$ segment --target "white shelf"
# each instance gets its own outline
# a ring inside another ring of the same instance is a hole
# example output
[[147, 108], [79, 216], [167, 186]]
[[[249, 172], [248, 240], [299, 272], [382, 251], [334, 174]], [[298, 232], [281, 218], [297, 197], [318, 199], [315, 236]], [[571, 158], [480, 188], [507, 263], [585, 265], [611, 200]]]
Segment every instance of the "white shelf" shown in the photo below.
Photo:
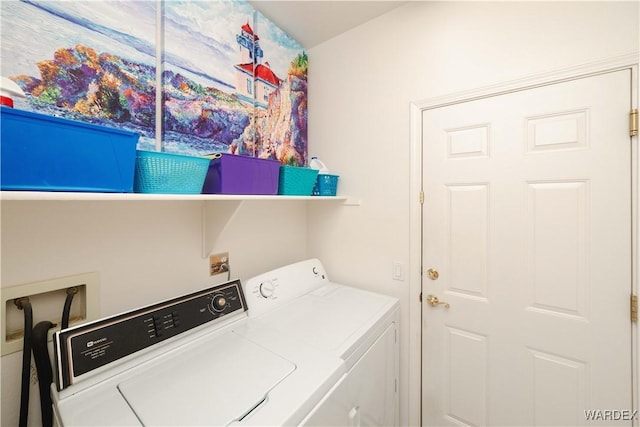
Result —
[[248, 201], [310, 201], [314, 203], [321, 203], [342, 202], [341, 206], [359, 206], [361, 201], [344, 196], [294, 196], [272, 195], [249, 195], [189, 194], [185, 195], [175, 194], [110, 193], [70, 192], [11, 191], [0, 191], [0, 202], [6, 202], [15, 201], [44, 202], [67, 201], [71, 202], [98, 201], [164, 201], [187, 202], [198, 201], [202, 202], [202, 257], [206, 258], [214, 247], [217, 237], [242, 205]]
[[295, 196], [273, 195], [252, 195], [190, 194], [183, 195], [179, 194], [153, 194], [131, 193], [99, 193], [77, 192], [51, 192], [29, 191], [2, 191], [0, 194], [0, 200], [5, 201], [108, 201], [226, 201], [238, 201], [261, 200], [273, 201], [280, 200], [325, 201], [341, 201], [345, 204], [350, 205], [359, 205], [359, 201], [350, 198], [346, 196]]

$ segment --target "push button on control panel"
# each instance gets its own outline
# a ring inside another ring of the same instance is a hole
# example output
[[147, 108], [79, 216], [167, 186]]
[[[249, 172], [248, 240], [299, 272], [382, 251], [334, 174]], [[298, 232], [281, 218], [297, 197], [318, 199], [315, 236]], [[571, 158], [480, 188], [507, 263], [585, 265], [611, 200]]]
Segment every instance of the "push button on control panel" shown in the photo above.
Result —
[[179, 315], [177, 311], [173, 311], [172, 314], [172, 316], [174, 327], [179, 327], [180, 325], [180, 320]]
[[156, 337], [162, 337], [163, 335], [163, 329], [162, 320], [160, 316], [158, 315], [154, 315], [153, 317], [155, 328], [155, 332]]

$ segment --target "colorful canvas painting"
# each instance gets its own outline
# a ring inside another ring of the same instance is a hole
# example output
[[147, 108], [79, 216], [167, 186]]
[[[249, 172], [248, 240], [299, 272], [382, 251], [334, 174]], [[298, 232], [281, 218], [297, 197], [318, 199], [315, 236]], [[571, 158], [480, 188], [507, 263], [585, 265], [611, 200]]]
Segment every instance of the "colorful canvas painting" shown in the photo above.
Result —
[[142, 135], [141, 145], [151, 147], [155, 145], [155, 66], [156, 48], [155, 37], [157, 5], [155, 1], [114, 1], [96, 2], [80, 1], [68, 2], [56, 1], [0, 1], [1, 25], [1, 74], [15, 81], [27, 95], [26, 100], [17, 99], [15, 107], [36, 112], [135, 131]]
[[255, 26], [261, 37], [261, 52], [264, 52], [264, 58], [256, 56], [257, 64], [255, 69], [256, 105], [255, 113], [256, 131], [256, 150], [258, 157], [279, 159], [281, 163], [296, 166], [307, 164], [307, 79], [308, 57], [300, 45], [261, 14], [256, 12]]
[[[64, 2], [26, 0], [0, 2], [2, 41], [1, 74], [16, 82], [28, 94], [25, 102], [15, 104], [19, 108], [136, 131], [142, 136], [139, 148], [152, 150], [160, 146], [167, 152], [196, 155], [225, 152], [280, 160], [283, 164], [304, 165], [307, 160], [307, 57], [302, 47], [245, 1], [90, 1]], [[162, 86], [162, 101], [156, 100], [156, 83], [160, 79]], [[156, 68], [156, 57], [162, 58], [160, 70]]]
[[233, 144], [240, 144], [251, 135], [253, 104], [236, 95], [235, 66], [239, 57], [239, 46], [235, 39], [242, 25], [253, 22], [254, 9], [247, 3], [224, 1], [207, 2], [187, 1], [164, 2], [164, 43], [163, 82], [164, 94], [163, 117], [164, 142], [166, 151], [190, 154], [208, 154], [216, 152], [228, 152]]

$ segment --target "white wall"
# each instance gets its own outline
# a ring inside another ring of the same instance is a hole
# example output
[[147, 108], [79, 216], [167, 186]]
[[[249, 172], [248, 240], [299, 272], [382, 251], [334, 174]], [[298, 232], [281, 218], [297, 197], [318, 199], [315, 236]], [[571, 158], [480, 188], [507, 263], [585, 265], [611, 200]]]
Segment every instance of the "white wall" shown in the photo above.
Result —
[[[1, 201], [2, 236], [2, 288], [86, 272], [98, 272], [100, 281], [100, 316], [107, 316], [197, 290], [226, 280], [226, 275], [209, 277], [208, 259], [203, 259], [201, 231], [202, 202], [183, 202], [145, 201], [129, 202], [104, 201], [60, 202], [21, 201]], [[213, 245], [213, 252], [229, 251], [232, 276], [244, 279], [276, 267], [307, 258], [306, 202], [245, 201], [229, 220]], [[22, 351], [1, 358], [1, 426], [18, 425]], [[29, 425], [39, 425], [40, 417], [37, 386], [31, 386]], [[212, 202], [208, 209], [220, 208], [222, 202]]]
[[[409, 389], [415, 401], [419, 378], [409, 372], [408, 295], [419, 284], [390, 279], [394, 259], [409, 267], [410, 103], [443, 95], [630, 52], [638, 49], [638, 3], [586, 2], [498, 2], [410, 2], [396, 10], [310, 50], [309, 125], [310, 154], [319, 156], [341, 179], [339, 192], [361, 199], [361, 206], [290, 202], [245, 202], [215, 242], [214, 251], [230, 250], [233, 275], [245, 278], [274, 267], [315, 256], [324, 262], [331, 279], [399, 297], [402, 303], [401, 366], [402, 425], [417, 422], [415, 406], [409, 415]], [[24, 283], [91, 271], [100, 273], [100, 315], [108, 315], [199, 288], [216, 282], [208, 277], [207, 261], [201, 258], [201, 204], [197, 202], [2, 202], [2, 288]], [[17, 425], [20, 352], [2, 358], [2, 425]], [[29, 424], [36, 425], [40, 417], [33, 404]]]
[[[410, 254], [410, 103], [468, 90], [638, 51], [639, 47], [638, 2], [410, 2], [393, 11], [310, 50], [309, 93], [309, 127], [310, 155], [317, 155], [335, 173], [341, 175], [339, 192], [361, 199], [361, 206], [345, 206], [335, 210], [322, 206], [309, 212], [309, 248], [311, 254], [323, 260], [332, 280], [382, 292], [401, 298], [401, 425], [417, 424], [419, 420], [419, 376], [416, 371], [417, 335], [409, 342], [409, 305], [419, 311], [416, 291], [420, 283], [392, 280], [392, 261], [398, 261], [408, 267]], [[418, 272], [405, 272], [405, 277], [416, 277]]]

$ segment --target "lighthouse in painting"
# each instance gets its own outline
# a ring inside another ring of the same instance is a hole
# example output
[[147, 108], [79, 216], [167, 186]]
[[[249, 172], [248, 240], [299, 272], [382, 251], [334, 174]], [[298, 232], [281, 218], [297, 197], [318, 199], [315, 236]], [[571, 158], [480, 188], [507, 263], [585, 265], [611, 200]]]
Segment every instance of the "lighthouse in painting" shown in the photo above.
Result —
[[259, 43], [259, 38], [253, 31], [248, 22], [241, 27], [241, 33], [236, 35], [236, 40], [239, 46], [240, 56], [240, 63], [235, 65], [236, 73], [236, 94], [241, 101], [254, 105], [261, 108], [267, 108], [269, 95], [272, 91], [277, 89], [281, 85], [282, 81], [271, 69], [268, 62], [262, 65], [261, 60], [264, 55]]

